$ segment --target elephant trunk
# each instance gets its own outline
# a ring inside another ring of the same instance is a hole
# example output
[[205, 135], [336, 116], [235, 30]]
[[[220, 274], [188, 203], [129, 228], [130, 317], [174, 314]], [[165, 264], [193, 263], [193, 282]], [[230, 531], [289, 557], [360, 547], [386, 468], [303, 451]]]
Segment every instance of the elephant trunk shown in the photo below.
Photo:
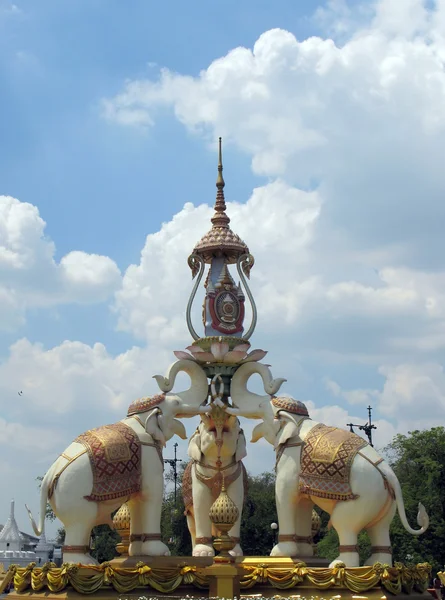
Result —
[[163, 392], [170, 392], [174, 386], [177, 374], [182, 371], [188, 374], [191, 380], [191, 385], [189, 389], [176, 394], [181, 400], [180, 413], [185, 415], [190, 413], [190, 415], [209, 411], [211, 407], [201, 407], [208, 397], [208, 383], [206, 374], [200, 365], [192, 360], [185, 360], [179, 360], [172, 364], [169, 369], [166, 377], [159, 375], [154, 376], [160, 388]]
[[236, 408], [227, 408], [226, 410], [229, 414], [236, 415], [240, 415], [253, 418], [261, 418], [263, 412], [260, 406], [263, 402], [270, 400], [270, 395], [263, 396], [250, 392], [247, 388], [247, 382], [253, 374], [258, 373], [262, 376], [264, 382], [273, 381], [272, 375], [266, 365], [251, 362], [243, 364], [239, 367], [233, 376], [231, 384], [231, 396], [233, 403]]

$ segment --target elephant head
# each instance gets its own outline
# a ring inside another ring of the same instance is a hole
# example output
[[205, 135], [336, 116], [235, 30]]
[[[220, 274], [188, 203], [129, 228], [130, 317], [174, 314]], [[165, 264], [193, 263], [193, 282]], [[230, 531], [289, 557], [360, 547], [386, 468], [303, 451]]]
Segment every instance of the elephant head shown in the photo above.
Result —
[[[187, 438], [184, 426], [176, 417], [191, 417], [209, 412], [212, 407], [202, 405], [207, 401], [208, 391], [207, 377], [201, 367], [196, 363], [189, 360], [180, 360], [172, 364], [166, 377], [158, 375], [154, 376], [163, 393], [147, 399], [139, 400], [130, 407], [128, 415], [137, 414], [144, 420], [146, 432], [163, 445], [175, 434], [183, 439]], [[173, 389], [176, 377], [180, 371], [186, 372], [192, 381], [188, 390], [174, 394], [165, 394]]]
[[[271, 396], [278, 391], [285, 379], [273, 379], [271, 372], [267, 366], [259, 363], [245, 363], [235, 372], [231, 384], [231, 396], [234, 407], [225, 409], [231, 415], [237, 415], [263, 420], [253, 429], [251, 442], [257, 442], [262, 436], [277, 449], [281, 445], [291, 438], [298, 436], [302, 420], [309, 418], [307, 410], [303, 403], [288, 397], [275, 398]], [[266, 395], [261, 395], [250, 392], [247, 388], [247, 383], [250, 377], [256, 373], [261, 375]]]
[[188, 453], [191, 458], [199, 462], [202, 458], [202, 455], [207, 456], [213, 454], [217, 454], [223, 459], [228, 459], [234, 457], [235, 462], [239, 462], [247, 455], [246, 446], [246, 441], [243, 430], [241, 429], [239, 419], [235, 416], [227, 415], [224, 410], [214, 406], [212, 412], [208, 415], [201, 415], [201, 422], [196, 431], [191, 438], [189, 444]]

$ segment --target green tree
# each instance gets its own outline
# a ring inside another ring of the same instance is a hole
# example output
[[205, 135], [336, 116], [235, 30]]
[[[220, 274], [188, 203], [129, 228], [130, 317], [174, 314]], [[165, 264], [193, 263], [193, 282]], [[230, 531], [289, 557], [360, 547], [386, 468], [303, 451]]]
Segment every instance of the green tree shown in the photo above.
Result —
[[430, 517], [430, 526], [426, 533], [418, 537], [410, 534], [404, 529], [397, 514], [391, 526], [391, 533], [394, 560], [406, 563], [429, 562], [435, 571], [442, 570], [445, 560], [445, 427], [436, 427], [429, 430], [411, 432], [407, 435], [397, 435], [385, 449], [387, 457], [401, 484], [407, 516], [411, 526], [415, 527], [419, 501], [423, 503]]
[[117, 556], [116, 545], [120, 542], [120, 537], [115, 530], [110, 528], [108, 525], [104, 524], [105, 525], [100, 525], [93, 528], [92, 533], [93, 547], [90, 554], [100, 563], [111, 560]]
[[[317, 544], [317, 556], [327, 559], [331, 561], [337, 558], [339, 554], [339, 539], [336, 531], [332, 528], [324, 531], [321, 535], [321, 539]], [[358, 542], [360, 563], [362, 566], [371, 554], [371, 544], [370, 539], [366, 531], [362, 531], [358, 537]]]
[[275, 477], [274, 473], [266, 472], [257, 476], [248, 475], [248, 489], [241, 520], [241, 545], [245, 555], [254, 556], [262, 556], [269, 555], [275, 541], [275, 532], [270, 528], [272, 522], [277, 522], [277, 515], [275, 501]]
[[165, 474], [165, 480], [169, 489], [165, 491], [161, 519], [161, 529], [164, 541], [167, 543], [172, 555], [181, 556], [190, 556], [192, 550], [191, 541], [191, 537], [188, 530], [182, 493], [182, 482], [186, 463], [181, 463], [178, 468], [176, 500], [175, 499], [175, 493], [171, 486], [174, 482], [173, 470], [169, 469]]

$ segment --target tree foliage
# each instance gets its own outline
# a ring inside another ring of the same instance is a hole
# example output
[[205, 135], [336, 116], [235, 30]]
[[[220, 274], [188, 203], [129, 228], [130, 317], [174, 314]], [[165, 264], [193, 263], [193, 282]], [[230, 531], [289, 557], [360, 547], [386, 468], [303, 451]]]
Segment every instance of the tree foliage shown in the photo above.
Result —
[[430, 517], [430, 526], [426, 533], [418, 537], [409, 534], [404, 528], [397, 514], [391, 526], [391, 533], [394, 560], [406, 563], [428, 562], [432, 565], [434, 573], [444, 567], [445, 556], [445, 430], [442, 426], [428, 430], [411, 432], [407, 435], [397, 435], [385, 449], [389, 461], [401, 484], [408, 521], [415, 529], [419, 501], [423, 503]]
[[[330, 561], [335, 560], [339, 555], [339, 540], [337, 532], [333, 528], [321, 532], [320, 540], [317, 545], [317, 556], [328, 559]], [[358, 541], [360, 564], [364, 564], [371, 554], [371, 544], [370, 539], [366, 531], [361, 531], [358, 537]]]
[[275, 533], [271, 528], [271, 524], [277, 521], [277, 515], [275, 501], [275, 477], [274, 473], [266, 472], [257, 476], [248, 475], [248, 490], [241, 521], [241, 544], [244, 554], [250, 556], [263, 556], [269, 554], [275, 542]]

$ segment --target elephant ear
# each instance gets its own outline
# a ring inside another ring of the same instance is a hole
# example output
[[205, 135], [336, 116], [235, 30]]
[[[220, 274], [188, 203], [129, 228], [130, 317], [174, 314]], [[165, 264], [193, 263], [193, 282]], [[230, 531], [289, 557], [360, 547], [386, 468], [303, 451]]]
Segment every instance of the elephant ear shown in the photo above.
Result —
[[172, 429], [173, 433], [179, 437], [184, 440], [187, 439], [187, 435], [186, 430], [182, 422], [177, 419], [173, 419], [172, 424]]
[[251, 442], [254, 443], [256, 442], [263, 437], [264, 437], [265, 433], [265, 422], [261, 422], [255, 426], [252, 432]]
[[247, 456], [246, 441], [246, 439], [244, 433], [242, 429], [240, 429], [239, 434], [236, 446], [235, 459], [237, 463]]
[[194, 460], [198, 462], [201, 461], [201, 436], [198, 429], [192, 436], [189, 443], [188, 450], [188, 455]]
[[275, 440], [274, 448], [275, 450], [281, 445], [286, 443], [290, 439], [297, 436], [299, 431], [296, 423], [293, 417], [286, 412], [280, 410], [279, 415], [279, 420], [281, 421], [282, 425], [278, 431]]
[[162, 430], [162, 418], [161, 411], [157, 408], [148, 415], [148, 416], [145, 422], [145, 429], [147, 433], [151, 435], [154, 439], [158, 441], [165, 447], [166, 443], [165, 435]]

